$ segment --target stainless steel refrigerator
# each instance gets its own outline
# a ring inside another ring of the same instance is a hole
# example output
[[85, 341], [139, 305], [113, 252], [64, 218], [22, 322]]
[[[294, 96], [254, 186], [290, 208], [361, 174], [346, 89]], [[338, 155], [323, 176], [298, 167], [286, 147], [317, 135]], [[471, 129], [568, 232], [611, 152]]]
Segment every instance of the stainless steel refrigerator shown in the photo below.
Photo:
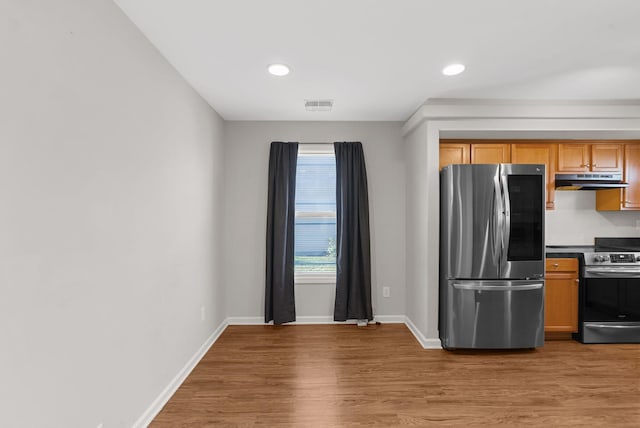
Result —
[[542, 346], [544, 339], [544, 265], [545, 165], [479, 164], [475, 165], [449, 165], [441, 170], [440, 215], [440, 290], [439, 333], [443, 348], [465, 348], [496, 349], [533, 348]]

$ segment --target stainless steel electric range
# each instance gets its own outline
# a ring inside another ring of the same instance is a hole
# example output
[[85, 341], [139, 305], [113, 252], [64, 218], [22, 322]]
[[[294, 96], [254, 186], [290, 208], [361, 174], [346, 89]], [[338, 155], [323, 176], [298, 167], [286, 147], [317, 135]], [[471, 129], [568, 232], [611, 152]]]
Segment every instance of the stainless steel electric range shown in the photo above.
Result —
[[594, 252], [585, 252], [582, 279], [579, 295], [579, 329], [575, 338], [584, 343], [640, 343], [640, 238], [595, 238]]

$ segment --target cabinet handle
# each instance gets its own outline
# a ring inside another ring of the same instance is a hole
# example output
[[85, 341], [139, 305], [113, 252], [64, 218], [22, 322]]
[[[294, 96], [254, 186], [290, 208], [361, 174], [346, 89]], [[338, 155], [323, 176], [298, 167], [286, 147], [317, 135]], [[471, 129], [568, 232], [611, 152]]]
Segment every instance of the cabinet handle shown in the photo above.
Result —
[[576, 279], [575, 282], [577, 286], [579, 283], [579, 279]]
[[554, 263], [553, 266], [554, 268], [558, 268], [559, 266], [559, 264], [558, 263]]

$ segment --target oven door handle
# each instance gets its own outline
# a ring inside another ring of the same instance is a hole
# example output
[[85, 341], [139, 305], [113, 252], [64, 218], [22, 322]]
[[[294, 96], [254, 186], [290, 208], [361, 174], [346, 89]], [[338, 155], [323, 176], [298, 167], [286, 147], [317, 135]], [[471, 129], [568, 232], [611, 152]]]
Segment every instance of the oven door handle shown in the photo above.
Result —
[[615, 324], [594, 324], [590, 323], [587, 326], [590, 328], [605, 329], [640, 329], [640, 324], [625, 325]]
[[629, 277], [630, 274], [634, 277], [640, 277], [640, 269], [622, 269], [618, 268], [614, 269], [602, 268], [586, 268], [585, 271], [585, 275], [597, 276], [602, 277], [602, 276], [615, 277]]

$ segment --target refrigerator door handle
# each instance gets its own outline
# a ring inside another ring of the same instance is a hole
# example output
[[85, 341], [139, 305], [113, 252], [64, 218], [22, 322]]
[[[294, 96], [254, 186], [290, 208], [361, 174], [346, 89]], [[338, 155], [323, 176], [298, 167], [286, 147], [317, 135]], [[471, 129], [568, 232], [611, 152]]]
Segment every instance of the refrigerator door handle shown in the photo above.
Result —
[[500, 257], [502, 250], [502, 246], [501, 242], [502, 238], [502, 231], [504, 226], [503, 217], [502, 215], [494, 215], [502, 212], [503, 208], [500, 182], [498, 176], [494, 176], [494, 192], [493, 209], [492, 224], [498, 224], [494, 226], [493, 235], [494, 242], [493, 245], [493, 258], [499, 266], [500, 264]]
[[453, 282], [453, 287], [457, 289], [466, 290], [491, 291], [525, 291], [530, 290], [541, 289], [544, 285], [544, 283], [536, 283], [520, 285], [488, 285], [481, 282], [469, 282], [459, 283]]
[[508, 189], [507, 175], [503, 174], [501, 170], [501, 181], [502, 193], [504, 208], [503, 214], [504, 216], [504, 224], [503, 231], [502, 250], [501, 265], [503, 266], [507, 264], [509, 245], [511, 224], [510, 205], [510, 197]]

